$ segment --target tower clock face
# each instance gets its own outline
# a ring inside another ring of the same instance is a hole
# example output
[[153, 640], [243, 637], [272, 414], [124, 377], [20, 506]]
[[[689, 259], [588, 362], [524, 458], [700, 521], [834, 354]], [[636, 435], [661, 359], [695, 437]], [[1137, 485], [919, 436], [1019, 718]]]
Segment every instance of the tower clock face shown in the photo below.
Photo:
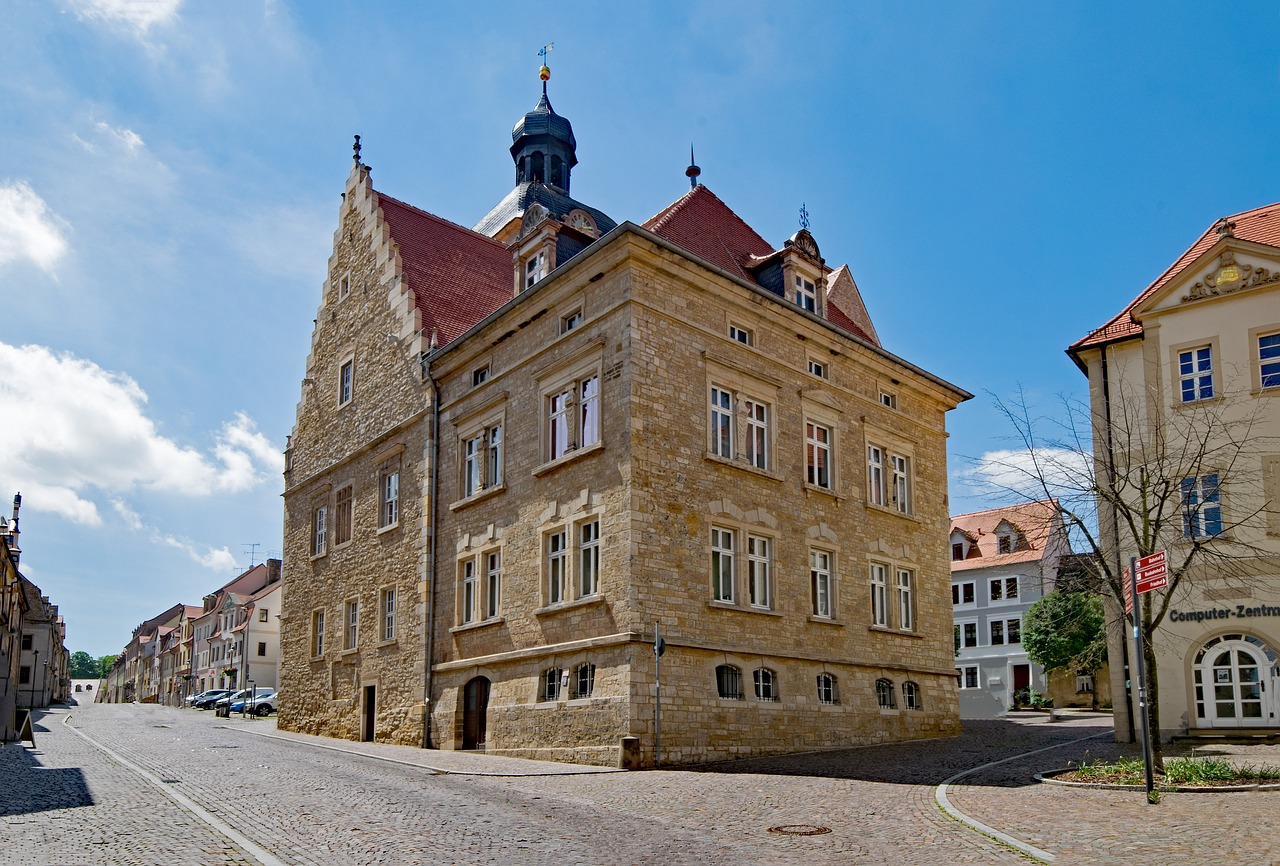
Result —
[[573, 228], [586, 233], [594, 233], [595, 227], [593, 222], [589, 215], [581, 211], [574, 211], [569, 218], [569, 223]]

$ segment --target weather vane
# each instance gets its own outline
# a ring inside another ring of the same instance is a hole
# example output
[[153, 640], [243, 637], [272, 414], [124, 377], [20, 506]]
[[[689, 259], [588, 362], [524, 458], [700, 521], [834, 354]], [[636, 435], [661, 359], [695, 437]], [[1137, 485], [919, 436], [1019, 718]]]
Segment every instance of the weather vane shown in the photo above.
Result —
[[554, 42], [546, 44], [538, 53], [542, 61], [539, 74], [541, 79], [544, 83], [550, 78], [550, 71], [546, 61], [548, 52], [554, 48]]
[[804, 230], [808, 230], [810, 226], [809, 214], [806, 206], [803, 202], [800, 210], [799, 221], [800, 228]]

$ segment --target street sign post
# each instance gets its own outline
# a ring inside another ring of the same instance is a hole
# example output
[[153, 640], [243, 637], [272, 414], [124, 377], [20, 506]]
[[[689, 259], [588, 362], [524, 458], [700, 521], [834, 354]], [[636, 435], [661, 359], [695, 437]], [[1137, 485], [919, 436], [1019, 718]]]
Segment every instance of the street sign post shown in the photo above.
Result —
[[[1144, 761], [1146, 796], [1147, 804], [1154, 804], [1153, 787], [1153, 757], [1150, 737], [1148, 707], [1145, 686], [1145, 657], [1140, 608], [1134, 601], [1138, 595], [1167, 585], [1167, 555], [1164, 550], [1139, 559], [1131, 557], [1129, 573], [1127, 601], [1131, 603], [1138, 690], [1138, 701], [1141, 711], [1141, 730]], [[1144, 586], [1139, 577], [1141, 568], [1147, 569], [1143, 574]]]
[[1166, 587], [1168, 583], [1168, 559], [1166, 551], [1161, 550], [1140, 558], [1136, 560], [1136, 593], [1141, 594]]

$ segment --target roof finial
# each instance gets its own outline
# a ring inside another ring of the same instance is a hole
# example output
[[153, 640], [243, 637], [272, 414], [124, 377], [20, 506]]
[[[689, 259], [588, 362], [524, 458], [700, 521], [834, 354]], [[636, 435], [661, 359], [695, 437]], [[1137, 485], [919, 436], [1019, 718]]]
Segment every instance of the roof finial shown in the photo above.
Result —
[[1215, 223], [1214, 227], [1219, 238], [1230, 237], [1234, 237], [1234, 230], [1236, 226], [1234, 222], [1230, 221], [1226, 216]]
[[802, 201], [802, 204], [799, 215], [799, 225], [802, 230], [808, 230], [810, 226], [809, 214], [806, 205]]
[[685, 173], [690, 180], [691, 190], [695, 189], [698, 185], [698, 178], [701, 172], [700, 168], [696, 164], [694, 158], [694, 148], [691, 142], [690, 151], [690, 163]]
[[360, 163], [361, 157], [361, 136], [357, 134], [354, 136], [353, 153], [353, 159], [357, 164]]
[[543, 84], [543, 95], [546, 96], [547, 90], [547, 82], [550, 77], [550, 69], [546, 64], [546, 60], [548, 52], [553, 49], [554, 42], [546, 44], [537, 54], [542, 60], [542, 64], [539, 71], [539, 76]]

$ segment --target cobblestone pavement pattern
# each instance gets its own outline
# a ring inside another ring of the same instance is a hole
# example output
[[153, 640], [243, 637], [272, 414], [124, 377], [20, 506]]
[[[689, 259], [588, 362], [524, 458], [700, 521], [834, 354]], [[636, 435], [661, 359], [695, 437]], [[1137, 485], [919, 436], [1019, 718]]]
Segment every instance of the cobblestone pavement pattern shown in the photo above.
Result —
[[[270, 720], [221, 720], [202, 712], [138, 705], [90, 705], [70, 708], [70, 724], [154, 775], [285, 864], [656, 864], [1030, 863], [1026, 858], [943, 815], [934, 804], [934, 785], [958, 772], [1045, 746], [1061, 747], [968, 776], [950, 789], [952, 803], [978, 820], [1057, 855], [1056, 863], [1269, 864], [1279, 855], [1275, 820], [1280, 794], [1168, 795], [1159, 806], [1145, 806], [1140, 793], [1087, 791], [1034, 784], [1033, 773], [1083, 759], [1121, 753], [1109, 736], [1109, 717], [1077, 716], [1053, 725], [1040, 718], [966, 724], [962, 738], [738, 762], [692, 771], [626, 773], [279, 733]], [[259, 861], [153, 785], [63, 726], [69, 710], [59, 709], [40, 718], [36, 750], [12, 744], [0, 749], [0, 864], [252, 864]], [[769, 832], [768, 828], [793, 823], [831, 828], [820, 836], [792, 836]], [[1251, 762], [1280, 764], [1280, 749], [1247, 753]]]

